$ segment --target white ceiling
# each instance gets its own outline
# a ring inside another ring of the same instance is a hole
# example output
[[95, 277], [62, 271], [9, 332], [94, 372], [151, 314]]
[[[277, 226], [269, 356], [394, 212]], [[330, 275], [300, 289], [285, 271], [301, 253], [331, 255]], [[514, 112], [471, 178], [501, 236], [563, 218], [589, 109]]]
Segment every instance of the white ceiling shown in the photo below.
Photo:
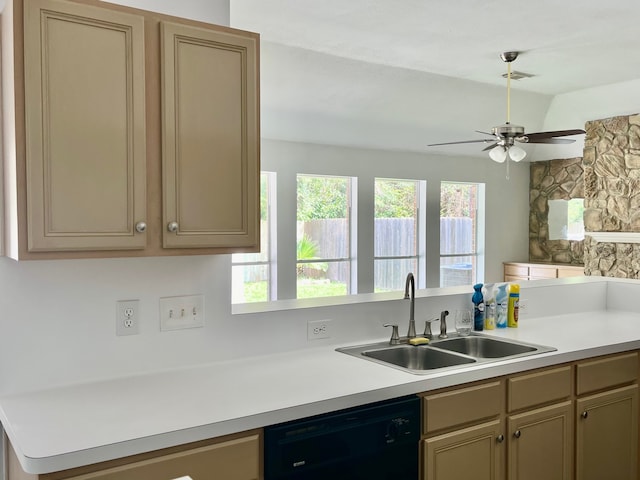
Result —
[[[474, 130], [487, 130], [506, 121], [506, 67], [498, 55], [508, 49], [522, 52], [512, 68], [536, 76], [512, 82], [511, 122], [525, 126], [527, 132], [537, 131], [553, 123], [548, 114], [556, 98], [578, 91], [640, 79], [640, 57], [637, 53], [639, 0], [538, 0], [534, 1], [456, 0], [230, 0], [231, 26], [261, 33], [262, 48], [262, 129], [265, 136], [290, 140], [480, 156], [481, 145], [427, 149], [426, 143], [482, 138]], [[529, 146], [544, 160], [546, 150], [554, 155], [575, 156], [569, 147]], [[585, 123], [574, 124], [553, 125], [553, 129], [583, 128]], [[631, 98], [629, 108], [640, 110], [640, 98]]]

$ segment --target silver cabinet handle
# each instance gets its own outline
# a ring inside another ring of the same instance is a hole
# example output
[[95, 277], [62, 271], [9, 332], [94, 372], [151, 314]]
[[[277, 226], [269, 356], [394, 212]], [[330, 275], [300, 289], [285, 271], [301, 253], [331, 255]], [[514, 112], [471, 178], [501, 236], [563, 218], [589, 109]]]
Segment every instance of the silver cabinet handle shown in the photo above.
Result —
[[138, 233], [142, 233], [146, 231], [147, 227], [147, 225], [146, 223], [141, 221], [136, 224], [135, 228]]
[[588, 418], [588, 411], [583, 411], [581, 414], [581, 418], [585, 419]]
[[521, 435], [521, 431], [520, 430], [516, 430], [514, 433], [514, 437], [516, 438], [520, 438]]
[[498, 443], [502, 443], [504, 440], [504, 435], [500, 434], [501, 435], [498, 435], [496, 439]]
[[167, 226], [168, 231], [173, 232], [177, 232], [179, 227], [178, 223], [174, 221], [175, 222], [170, 222]]

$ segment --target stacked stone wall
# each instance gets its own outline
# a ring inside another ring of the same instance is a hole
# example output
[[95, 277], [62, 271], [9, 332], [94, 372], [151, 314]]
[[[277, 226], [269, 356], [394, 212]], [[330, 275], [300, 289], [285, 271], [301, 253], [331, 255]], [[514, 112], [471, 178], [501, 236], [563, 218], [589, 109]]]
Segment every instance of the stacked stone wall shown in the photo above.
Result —
[[587, 122], [583, 162], [585, 185], [585, 228], [587, 237], [585, 243], [585, 274], [629, 278], [640, 278], [640, 244], [597, 242], [589, 236], [589, 232], [640, 232], [640, 115], [631, 115]]

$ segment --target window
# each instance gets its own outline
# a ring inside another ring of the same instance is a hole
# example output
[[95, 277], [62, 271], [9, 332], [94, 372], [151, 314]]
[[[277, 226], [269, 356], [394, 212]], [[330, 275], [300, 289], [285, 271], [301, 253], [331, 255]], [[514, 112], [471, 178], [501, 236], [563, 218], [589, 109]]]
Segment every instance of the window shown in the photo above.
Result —
[[482, 236], [479, 226], [484, 223], [480, 221], [478, 212], [482, 210], [479, 205], [484, 193], [484, 186], [480, 184], [442, 182], [441, 187], [440, 218], [440, 287], [475, 284], [483, 277], [484, 267]]
[[297, 175], [297, 247], [296, 282], [297, 298], [324, 297], [328, 296], [345, 295], [352, 293], [351, 249], [352, 235], [351, 223], [353, 219], [351, 214], [352, 196], [355, 190], [355, 179], [348, 177], [318, 176], [311, 175]]
[[275, 243], [270, 239], [273, 231], [271, 210], [275, 203], [275, 172], [262, 172], [260, 179], [260, 209], [261, 213], [260, 226], [260, 253], [254, 253], [232, 254], [232, 303], [246, 303], [267, 301], [275, 299], [275, 294], [272, 279], [272, 270], [271, 266], [272, 254], [271, 246]]
[[425, 198], [426, 182], [414, 180], [391, 179], [375, 178], [374, 242], [374, 291], [378, 292], [385, 291], [400, 290], [404, 288], [407, 273], [413, 272], [419, 285], [425, 286], [423, 281], [425, 265], [424, 254], [420, 255], [424, 250], [424, 232], [419, 231], [422, 226], [418, 219], [421, 205]]

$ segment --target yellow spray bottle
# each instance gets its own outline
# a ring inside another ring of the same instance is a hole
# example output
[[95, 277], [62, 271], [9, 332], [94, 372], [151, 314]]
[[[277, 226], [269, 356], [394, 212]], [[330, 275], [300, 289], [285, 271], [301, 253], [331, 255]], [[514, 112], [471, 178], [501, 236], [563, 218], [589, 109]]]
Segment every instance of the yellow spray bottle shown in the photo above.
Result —
[[519, 306], [520, 287], [519, 284], [510, 284], [509, 288], [508, 305], [508, 326], [513, 328], [518, 326]]

